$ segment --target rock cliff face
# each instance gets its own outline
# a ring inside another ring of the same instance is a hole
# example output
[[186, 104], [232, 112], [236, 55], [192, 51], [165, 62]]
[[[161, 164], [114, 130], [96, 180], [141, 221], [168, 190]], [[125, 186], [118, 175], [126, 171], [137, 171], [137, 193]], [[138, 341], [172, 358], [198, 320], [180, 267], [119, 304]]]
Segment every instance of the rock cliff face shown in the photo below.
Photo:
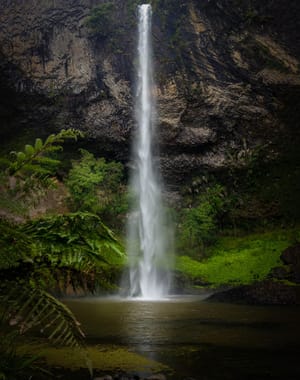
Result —
[[[173, 1], [157, 0], [153, 2], [153, 31], [161, 153], [161, 165], [167, 184], [177, 189], [186, 179], [205, 171], [225, 171], [231, 163], [227, 156], [233, 149], [237, 154], [247, 147], [249, 151], [258, 146], [268, 146], [266, 153], [271, 158], [285, 151], [281, 140], [284, 135], [289, 147], [299, 142], [299, 128], [293, 114], [298, 105], [296, 101], [300, 86], [299, 70], [300, 48], [300, 3], [296, 0], [286, 1], [205, 0]], [[0, 96], [1, 138], [7, 146], [16, 136], [43, 135], [62, 128], [73, 127], [86, 131], [87, 141], [97, 153], [128, 163], [131, 137], [134, 133], [133, 108], [136, 27], [135, 7], [138, 1], [109, 1], [115, 5], [107, 33], [92, 35], [85, 22], [93, 7], [109, 2], [97, 0], [3, 0], [0, 4]]]

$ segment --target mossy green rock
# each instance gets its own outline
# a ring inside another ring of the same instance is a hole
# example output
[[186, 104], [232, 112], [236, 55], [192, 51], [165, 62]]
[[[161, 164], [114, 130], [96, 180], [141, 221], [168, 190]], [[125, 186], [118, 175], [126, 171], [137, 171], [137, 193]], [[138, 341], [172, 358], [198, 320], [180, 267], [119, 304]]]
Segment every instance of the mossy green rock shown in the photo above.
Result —
[[59, 367], [68, 369], [77, 370], [81, 368], [85, 368], [89, 369], [90, 365], [94, 370], [109, 371], [116, 371], [118, 370], [126, 372], [147, 372], [151, 373], [170, 369], [166, 366], [153, 360], [148, 359], [141, 355], [125, 347], [110, 345], [104, 345], [88, 346], [86, 350], [82, 350], [71, 348], [56, 348], [45, 345], [33, 345], [27, 345], [20, 348], [21, 352], [25, 351], [35, 355], [37, 354], [45, 359], [47, 366], [52, 367]]

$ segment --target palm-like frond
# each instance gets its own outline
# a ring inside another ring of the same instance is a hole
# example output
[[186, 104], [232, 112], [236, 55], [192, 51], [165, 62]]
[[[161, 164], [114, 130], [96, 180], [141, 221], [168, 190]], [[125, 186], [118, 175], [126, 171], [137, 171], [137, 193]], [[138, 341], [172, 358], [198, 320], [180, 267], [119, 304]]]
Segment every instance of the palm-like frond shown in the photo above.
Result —
[[6, 306], [4, 317], [8, 321], [10, 325], [16, 325], [21, 333], [33, 328], [38, 328], [40, 333], [46, 336], [53, 344], [66, 345], [72, 347], [82, 347], [84, 344], [84, 335], [80, 327], [78, 322], [70, 310], [62, 303], [42, 289], [34, 288], [28, 285], [20, 285], [10, 281], [7, 281], [0, 285], [0, 303]]

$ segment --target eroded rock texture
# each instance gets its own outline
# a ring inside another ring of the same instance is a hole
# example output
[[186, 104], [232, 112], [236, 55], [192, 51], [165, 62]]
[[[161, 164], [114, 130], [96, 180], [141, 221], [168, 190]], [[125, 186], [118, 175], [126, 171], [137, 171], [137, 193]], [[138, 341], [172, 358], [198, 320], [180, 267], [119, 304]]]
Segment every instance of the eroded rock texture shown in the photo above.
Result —
[[[299, 142], [299, 130], [295, 118], [285, 116], [296, 111], [300, 83], [299, 74], [300, 6], [298, 0], [286, 1], [205, 0], [173, 1], [155, 0], [153, 4], [153, 33], [159, 119], [161, 166], [167, 185], [176, 188], [204, 170], [217, 171], [224, 170], [231, 164], [227, 154], [233, 149], [237, 152], [259, 146], [270, 146], [266, 154], [272, 158], [281, 152], [283, 135], [291, 144]], [[89, 144], [98, 154], [128, 162], [130, 154], [130, 141], [134, 133], [133, 108], [136, 26], [135, 5], [139, 1], [111, 1], [115, 6], [107, 34], [91, 36], [85, 22], [92, 8], [108, 1], [92, 0], [2, 0], [0, 4], [0, 94], [1, 138], [6, 146], [18, 136], [30, 135], [41, 136], [62, 128], [75, 127], [85, 131]]]

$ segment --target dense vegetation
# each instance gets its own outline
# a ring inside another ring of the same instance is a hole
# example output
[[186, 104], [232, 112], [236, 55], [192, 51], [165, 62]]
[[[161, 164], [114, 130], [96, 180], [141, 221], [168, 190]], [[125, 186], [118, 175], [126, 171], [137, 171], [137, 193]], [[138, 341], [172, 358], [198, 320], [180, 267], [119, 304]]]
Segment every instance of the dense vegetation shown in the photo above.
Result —
[[283, 266], [280, 257], [283, 250], [299, 242], [299, 210], [295, 201], [297, 188], [290, 184], [287, 189], [286, 180], [295, 178], [299, 174], [287, 175], [289, 169], [285, 168], [286, 172], [282, 172], [282, 158], [269, 162], [266, 156], [267, 146], [260, 146], [251, 150], [244, 141], [244, 148], [238, 152], [234, 151], [228, 152], [229, 171], [225, 176], [221, 175], [215, 176], [209, 174], [193, 179], [189, 185], [183, 190], [183, 207], [178, 211], [177, 270], [191, 279], [195, 284], [209, 286], [248, 284], [268, 278], [273, 268]]
[[[68, 164], [69, 170], [60, 171], [62, 146], [65, 140], [82, 138], [82, 134], [74, 130], [63, 130], [43, 141], [39, 138], [19, 152], [13, 151], [9, 157], [1, 159], [1, 212], [0, 227], [1, 231], [0, 270], [2, 281], [0, 288], [1, 336], [1, 375], [3, 379], [11, 379], [30, 372], [45, 371], [38, 364], [39, 358], [25, 353], [19, 354], [16, 349], [20, 338], [29, 330], [55, 344], [84, 347], [84, 334], [74, 316], [55, 296], [67, 294], [84, 294], [116, 288], [125, 262], [121, 244], [107, 225], [114, 227], [122, 235], [127, 209], [127, 193], [123, 178], [123, 169], [120, 163], [106, 161], [85, 150], [80, 149], [80, 155]], [[216, 177], [208, 173], [194, 179], [182, 189], [181, 204], [168, 209], [175, 220], [177, 257], [175, 263], [176, 280], [184, 286], [194, 287], [248, 284], [267, 278], [274, 267], [281, 266], [280, 255], [285, 248], [298, 242], [300, 238], [297, 217], [292, 218], [288, 208], [278, 201], [272, 204], [266, 202], [268, 194], [260, 191], [265, 164], [260, 155], [261, 149], [250, 151], [245, 144], [243, 153], [236, 157], [234, 152], [230, 152], [231, 172], [229, 177]], [[61, 200], [55, 205], [51, 204], [52, 195], [58, 192]]]
[[[68, 200], [76, 212], [59, 212], [32, 218], [29, 212], [51, 193], [55, 191], [58, 183], [57, 172], [60, 160], [53, 155], [62, 150], [62, 143], [67, 139], [76, 139], [81, 136], [80, 132], [73, 130], [62, 130], [59, 134], [49, 136], [44, 142], [38, 137], [33, 145], [26, 145], [23, 151], [11, 153], [11, 157], [2, 160], [3, 171], [1, 179], [2, 200], [0, 224], [1, 231], [0, 240], [0, 271], [1, 275], [0, 300], [1, 341], [0, 346], [1, 360], [0, 373], [2, 379], [14, 379], [18, 376], [26, 376], [27, 370], [42, 370], [34, 365], [37, 357], [18, 355], [15, 347], [18, 337], [31, 329], [36, 334], [46, 337], [54, 344], [61, 344], [73, 347], [84, 347], [84, 335], [71, 311], [57, 299], [55, 295], [76, 292], [93, 292], [99, 288], [111, 288], [114, 282], [112, 268], [122, 262], [123, 252], [120, 244], [112, 232], [101, 220], [97, 213], [103, 212], [103, 208], [91, 210], [91, 205], [99, 195], [91, 186], [99, 183], [113, 186], [114, 182], [119, 180], [120, 169], [119, 165], [107, 164], [103, 160], [97, 161], [86, 151], [80, 165], [82, 180], [85, 173], [90, 180], [79, 182], [78, 187], [72, 187], [72, 182], [79, 173], [75, 163], [66, 182], [72, 188]], [[100, 165], [102, 169], [100, 176], [90, 172], [91, 162]], [[83, 189], [89, 189], [83, 202], [78, 205], [78, 193]], [[116, 175], [108, 178], [108, 169], [116, 168]]]
[[270, 273], [271, 268], [277, 267], [281, 265], [280, 255], [284, 249], [293, 244], [300, 239], [299, 228], [290, 228], [288, 229], [275, 229], [268, 232], [252, 233], [237, 237], [229, 236], [223, 237], [219, 237], [217, 243], [207, 249], [206, 253], [207, 257], [200, 261], [188, 256], [180, 256], [177, 260], [177, 269], [192, 278], [197, 285], [204, 286], [209, 285], [215, 287], [222, 285], [234, 285], [249, 284], [267, 278]]

